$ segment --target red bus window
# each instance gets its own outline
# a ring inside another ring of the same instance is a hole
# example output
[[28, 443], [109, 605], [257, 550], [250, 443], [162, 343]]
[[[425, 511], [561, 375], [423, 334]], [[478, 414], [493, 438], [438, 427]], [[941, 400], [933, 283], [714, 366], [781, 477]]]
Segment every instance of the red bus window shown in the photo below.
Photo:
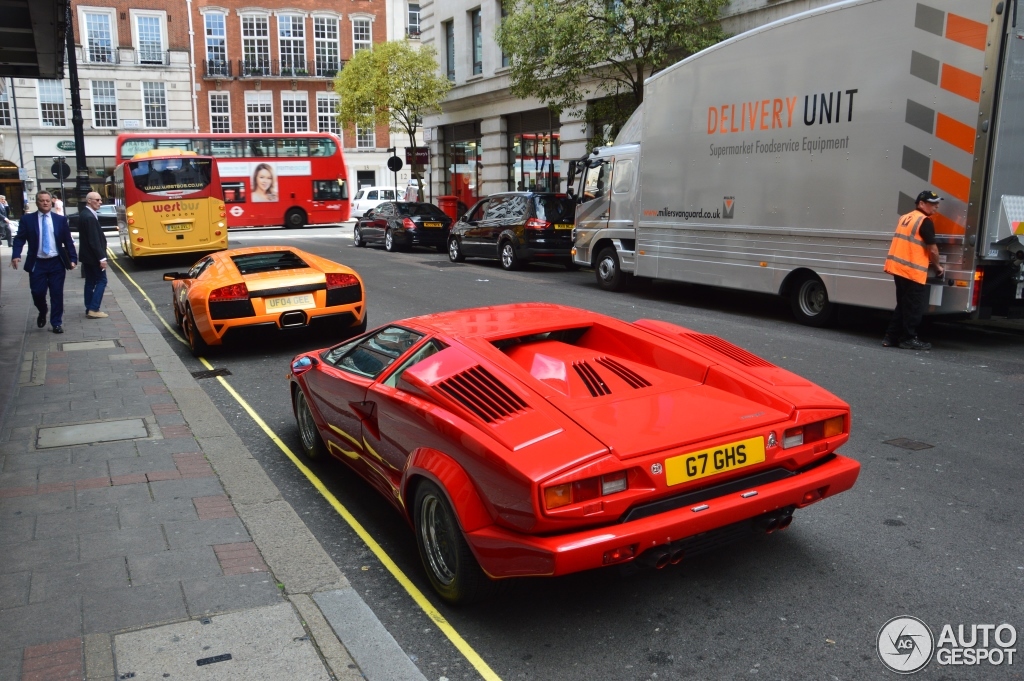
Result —
[[241, 182], [224, 182], [222, 185], [225, 203], [246, 203], [246, 190], [245, 183]]

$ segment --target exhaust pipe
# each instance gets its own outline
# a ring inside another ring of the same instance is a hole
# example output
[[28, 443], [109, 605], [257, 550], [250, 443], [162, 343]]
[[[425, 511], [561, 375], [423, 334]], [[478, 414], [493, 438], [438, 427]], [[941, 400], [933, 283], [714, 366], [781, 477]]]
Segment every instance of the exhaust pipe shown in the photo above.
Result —
[[682, 549], [678, 549], [671, 552], [669, 561], [671, 565], [676, 565], [680, 563], [684, 559], [685, 555], [685, 551]]
[[649, 550], [642, 554], [637, 562], [646, 567], [650, 567], [660, 570], [670, 564], [671, 559], [671, 555], [665, 546], [660, 546]]
[[780, 521], [777, 529], [780, 531], [784, 530], [789, 527], [793, 520], [793, 515], [790, 514], [783, 517]]

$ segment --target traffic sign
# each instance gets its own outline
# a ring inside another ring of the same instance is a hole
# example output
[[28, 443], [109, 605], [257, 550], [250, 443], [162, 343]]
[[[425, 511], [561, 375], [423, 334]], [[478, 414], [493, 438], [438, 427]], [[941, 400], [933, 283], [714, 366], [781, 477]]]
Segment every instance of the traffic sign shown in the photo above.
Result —
[[392, 172], [396, 172], [402, 168], [403, 164], [400, 158], [396, 156], [392, 156], [392, 157], [388, 159], [387, 166]]
[[64, 180], [68, 179], [71, 173], [70, 166], [65, 162], [62, 161], [53, 163], [50, 170], [52, 175], [55, 179]]

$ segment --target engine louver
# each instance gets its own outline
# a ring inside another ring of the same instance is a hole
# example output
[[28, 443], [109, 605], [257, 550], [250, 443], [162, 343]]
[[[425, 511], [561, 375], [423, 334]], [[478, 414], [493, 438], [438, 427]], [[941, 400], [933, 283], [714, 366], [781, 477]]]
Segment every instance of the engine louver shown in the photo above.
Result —
[[477, 366], [462, 372], [438, 384], [436, 388], [489, 424], [499, 420], [527, 410], [528, 406], [525, 402], [484, 368]]
[[611, 390], [597, 372], [585, 361], [573, 362], [573, 367], [582, 380], [593, 397], [611, 394]]
[[635, 389], [645, 388], [652, 385], [647, 379], [612, 359], [608, 357], [602, 357], [595, 360], [597, 363], [611, 371]]
[[748, 367], [758, 367], [775, 368], [773, 364], [718, 337], [704, 334], [689, 333], [685, 336], [723, 355], [727, 356]]

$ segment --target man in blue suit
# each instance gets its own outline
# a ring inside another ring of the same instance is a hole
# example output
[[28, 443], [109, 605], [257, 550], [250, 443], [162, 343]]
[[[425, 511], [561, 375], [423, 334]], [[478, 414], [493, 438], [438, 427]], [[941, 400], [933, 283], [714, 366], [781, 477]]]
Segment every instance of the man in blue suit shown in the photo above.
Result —
[[41, 191], [36, 194], [37, 212], [25, 214], [20, 219], [18, 232], [13, 244], [12, 268], [17, 269], [21, 259], [22, 246], [28, 244], [25, 267], [30, 276], [30, 288], [34, 303], [38, 310], [37, 327], [42, 328], [46, 323], [47, 306], [46, 295], [48, 290], [50, 297], [50, 320], [52, 331], [58, 334], [63, 333], [62, 321], [63, 313], [63, 291], [66, 270], [59, 249], [64, 246], [72, 270], [77, 266], [77, 255], [66, 217], [51, 212], [53, 197], [49, 192]]

